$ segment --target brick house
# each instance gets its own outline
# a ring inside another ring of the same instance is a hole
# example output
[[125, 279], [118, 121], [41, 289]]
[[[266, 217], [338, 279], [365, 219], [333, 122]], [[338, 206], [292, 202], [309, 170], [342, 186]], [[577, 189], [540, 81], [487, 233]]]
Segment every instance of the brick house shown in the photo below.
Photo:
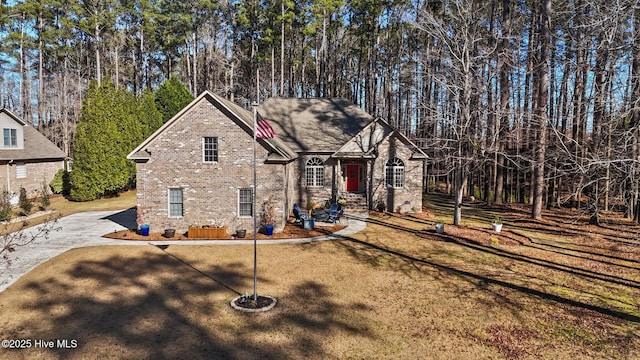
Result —
[[[277, 220], [276, 229], [282, 229], [295, 203], [304, 208], [309, 200], [321, 205], [340, 196], [347, 199], [346, 210], [369, 210], [381, 202], [388, 210], [421, 212], [422, 206], [422, 179], [425, 154], [404, 136], [396, 132], [383, 119], [375, 119], [345, 99], [294, 99], [270, 98], [258, 107], [257, 112], [272, 125], [277, 137], [269, 139], [258, 139], [256, 153], [257, 175], [257, 213], [259, 217], [262, 203], [270, 198], [274, 204]], [[139, 222], [149, 224], [156, 232], [166, 228], [185, 230], [192, 224], [225, 224], [231, 234], [237, 229], [252, 229], [254, 216], [251, 201], [253, 194], [253, 113], [225, 99], [205, 91], [130, 153], [127, 158], [136, 161]]]
[[2, 129], [3, 138], [0, 144], [0, 165], [6, 169], [0, 172], [0, 190], [7, 189], [12, 196], [12, 202], [16, 199], [21, 187], [26, 189], [30, 197], [38, 195], [44, 183], [48, 185], [58, 170], [64, 168], [65, 153], [43, 135], [7, 109], [3, 108], [0, 111], [0, 129]]

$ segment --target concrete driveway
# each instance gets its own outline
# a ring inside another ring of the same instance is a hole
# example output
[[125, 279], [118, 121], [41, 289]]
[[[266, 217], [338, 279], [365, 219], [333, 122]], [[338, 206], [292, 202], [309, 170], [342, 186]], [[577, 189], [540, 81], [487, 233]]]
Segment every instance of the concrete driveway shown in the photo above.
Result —
[[[51, 232], [47, 238], [39, 237], [29, 245], [16, 247], [14, 252], [9, 254], [13, 263], [7, 268], [3, 261], [0, 271], [0, 292], [5, 290], [22, 276], [41, 264], [58, 255], [75, 248], [92, 246], [115, 245], [143, 246], [154, 245], [193, 245], [197, 244], [226, 245], [252, 244], [254, 240], [243, 240], [153, 241], [145, 242], [109, 239], [102, 236], [108, 233], [121, 230], [137, 228], [134, 208], [117, 211], [83, 212], [72, 215], [59, 219], [55, 226], [57, 230]], [[301, 239], [271, 240], [257, 240], [258, 244], [285, 244], [323, 241], [342, 238], [353, 234], [365, 228], [368, 214], [359, 214], [347, 215], [347, 228], [330, 235]], [[24, 230], [26, 235], [33, 234], [38, 227]]]

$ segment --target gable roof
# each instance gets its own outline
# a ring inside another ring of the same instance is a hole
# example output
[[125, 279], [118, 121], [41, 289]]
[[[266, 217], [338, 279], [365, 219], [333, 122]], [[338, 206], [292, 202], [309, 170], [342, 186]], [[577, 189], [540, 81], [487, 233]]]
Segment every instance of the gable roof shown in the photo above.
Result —
[[20, 149], [4, 149], [0, 150], [0, 160], [4, 160], [8, 161], [13, 160], [61, 160], [67, 157], [65, 153], [37, 130], [25, 122], [7, 109], [1, 108], [0, 113], [4, 113], [17, 122], [23, 128], [24, 148]]
[[361, 131], [372, 121], [373, 117], [348, 100], [339, 98], [330, 99], [322, 98], [305, 99], [287, 98], [269, 98], [257, 108], [261, 117], [268, 120], [278, 137], [291, 149], [298, 152], [321, 152], [334, 153]]
[[[150, 155], [146, 150], [147, 146], [162, 133], [198, 104], [203, 101], [208, 101], [221, 111], [250, 135], [253, 136], [253, 113], [230, 101], [214, 94], [208, 91], [204, 91], [200, 95], [157, 130], [130, 153], [127, 156], [128, 159], [144, 161], [149, 159]], [[257, 141], [270, 152], [269, 156], [267, 160], [274, 162], [287, 162], [297, 157], [297, 154], [290, 149], [277, 137], [272, 139], [258, 139]]]
[[367, 157], [372, 158], [376, 156], [375, 153], [379, 144], [385, 139], [393, 134], [413, 152], [412, 159], [427, 159], [428, 157], [423, 151], [408, 138], [401, 133], [397, 131], [387, 122], [382, 118], [379, 117], [370, 123], [361, 131], [332, 155], [335, 157]]
[[4, 113], [12, 119], [18, 123], [23, 126], [26, 125], [27, 125], [27, 123], [12, 112], [9, 110], [3, 107], [4, 108], [0, 109], [0, 113]]

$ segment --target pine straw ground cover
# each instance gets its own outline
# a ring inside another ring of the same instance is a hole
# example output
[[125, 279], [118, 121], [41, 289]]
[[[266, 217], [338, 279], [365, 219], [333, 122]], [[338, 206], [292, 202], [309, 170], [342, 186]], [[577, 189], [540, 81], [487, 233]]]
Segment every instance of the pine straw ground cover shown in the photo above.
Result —
[[[640, 228], [613, 216], [599, 229], [568, 211], [553, 210], [544, 221], [529, 221], [524, 210], [510, 207], [488, 208], [479, 203], [464, 207], [465, 224], [459, 227], [446, 225], [446, 234], [436, 234], [431, 224], [448, 220], [451, 208], [448, 198], [430, 198], [427, 214], [420, 216], [372, 215], [365, 230], [344, 240], [293, 245], [266, 245], [258, 247], [258, 293], [275, 297], [279, 303], [269, 312], [257, 314], [240, 313], [228, 305], [234, 297], [253, 290], [253, 248], [249, 246], [140, 246], [84, 248], [67, 252], [40, 266], [0, 295], [0, 339], [59, 339], [78, 340], [76, 349], [0, 349], [0, 358], [224, 358], [247, 359], [318, 358], [543, 359], [640, 359], [640, 270], [638, 250]], [[497, 212], [505, 219], [505, 230], [499, 235], [491, 232], [489, 222]]]

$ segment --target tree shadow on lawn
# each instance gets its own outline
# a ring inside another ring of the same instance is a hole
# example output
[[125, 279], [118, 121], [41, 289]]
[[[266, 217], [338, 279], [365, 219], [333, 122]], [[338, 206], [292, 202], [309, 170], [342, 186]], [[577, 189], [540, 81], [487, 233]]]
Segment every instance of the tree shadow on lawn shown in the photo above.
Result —
[[[358, 336], [371, 337], [371, 330], [364, 324], [339, 321], [355, 308], [360, 309], [363, 305], [355, 303], [342, 306], [332, 301], [325, 286], [312, 280], [299, 283], [286, 294], [269, 294], [277, 297], [278, 305], [267, 313], [243, 313], [231, 308], [228, 301], [241, 293], [235, 289], [250, 288], [253, 283], [253, 271], [240, 263], [210, 266], [204, 269], [160, 248], [165, 253], [148, 252], [136, 257], [114, 256], [98, 261], [81, 261], [65, 273], [41, 282], [33, 282], [26, 285], [25, 293], [31, 294], [23, 305], [24, 310], [38, 314], [32, 323], [20, 324], [21, 328], [36, 332], [28, 336], [35, 338], [78, 339], [77, 349], [29, 349], [39, 354], [46, 350], [50, 355], [81, 358], [85, 354], [121, 354], [123, 358], [163, 358], [270, 359], [317, 357], [328, 357], [323, 340], [328, 333], [345, 332]], [[259, 283], [263, 285], [273, 283], [276, 279], [259, 278]], [[281, 332], [287, 328], [286, 338]], [[264, 341], [276, 338], [280, 341]]]
[[[598, 247], [599, 238], [614, 244], [636, 248], [640, 245], [640, 226], [631, 222], [620, 222], [615, 225], [606, 225], [596, 226], [588, 224], [588, 218], [575, 222], [575, 214], [569, 214], [565, 208], [562, 214], [556, 214], [552, 211], [545, 211], [543, 220], [530, 219], [530, 215], [526, 209], [513, 208], [508, 205], [487, 206], [484, 202], [476, 202], [466, 205], [463, 211], [463, 218], [490, 223], [495, 215], [502, 216], [506, 227], [513, 229], [513, 233], [528, 238], [530, 242], [542, 246], [552, 246], [548, 243], [566, 244], [561, 241], [553, 240], [537, 241], [523, 232], [535, 232], [545, 236], [570, 237], [583, 237], [592, 243], [585, 241], [571, 243], [572, 251], [590, 254], [595, 254], [589, 251], [577, 250], [577, 248], [597, 248], [605, 250], [611, 250], [611, 248]], [[453, 200], [443, 195], [432, 195], [427, 198], [429, 208], [436, 207], [441, 214], [453, 214]], [[621, 260], [637, 262], [636, 259], [619, 258]], [[605, 254], [597, 254], [601, 256], [619, 259]], [[407, 220], [415, 221], [408, 217]], [[562, 209], [555, 209], [562, 212]]]
[[[352, 246], [356, 244], [377, 252], [395, 257], [415, 268], [419, 265], [426, 265], [441, 271], [461, 277], [477, 280], [477, 286], [484, 288], [490, 284], [495, 285], [563, 304], [597, 312], [601, 314], [636, 323], [640, 322], [640, 317], [636, 315], [587, 303], [514, 283], [496, 278], [460, 269], [447, 264], [441, 264], [430, 260], [419, 258], [394, 249], [349, 237], [342, 237], [340, 244], [355, 258], [361, 261], [377, 263], [379, 255], [372, 252], [366, 252]], [[563, 272], [569, 275], [604, 281], [636, 289], [640, 288], [640, 284], [636, 281], [622, 278], [614, 275], [603, 274], [589, 270], [511, 252], [493, 247], [480, 245], [469, 239], [461, 238], [445, 234], [434, 234], [434, 238], [468, 248], [526, 264], [541, 266], [550, 270]], [[397, 225], [390, 226], [395, 229], [402, 228]], [[383, 222], [373, 220], [376, 224], [383, 224]], [[411, 229], [405, 228], [404, 231], [415, 232]]]
[[[539, 242], [518, 231], [503, 231], [499, 236], [507, 238], [520, 245], [533, 248], [542, 251], [551, 252], [572, 257], [596, 261], [605, 264], [633, 269], [638, 269], [637, 267], [629, 266], [610, 262], [599, 259], [589, 258], [585, 256], [573, 254], [557, 251], [557, 249], [562, 249], [579, 254], [590, 255], [616, 260], [632, 262], [638, 262], [634, 259], [626, 258], [595, 252], [576, 249], [570, 249]], [[357, 218], [361, 221], [385, 227], [423, 237], [425, 233], [430, 234], [434, 232], [432, 228], [422, 229], [416, 229], [401, 225], [393, 224], [371, 217], [367, 218]], [[478, 243], [473, 240], [460, 238], [461, 243]], [[488, 231], [483, 229], [473, 229], [479, 232], [488, 233]], [[415, 222], [413, 218], [405, 218], [400, 219]], [[494, 247], [483, 247], [493, 251], [497, 251]], [[570, 245], [582, 247], [581, 244], [573, 243]], [[445, 234], [439, 237], [446, 238]]]
[[[567, 236], [590, 236], [594, 227], [588, 223], [588, 217], [573, 213], [566, 209], [543, 210], [543, 220], [531, 219], [528, 207], [522, 208], [509, 204], [497, 205], [488, 205], [484, 202], [477, 201], [463, 204], [463, 219], [491, 223], [494, 216], [502, 216], [504, 224], [525, 230], [542, 232], [548, 235]], [[640, 225], [634, 223], [611, 219], [609, 224], [604, 223], [596, 228], [601, 231], [607, 240], [634, 246], [640, 246], [638, 233], [640, 233]], [[442, 195], [429, 195], [426, 199], [427, 207], [443, 216], [453, 215], [454, 206], [452, 198]], [[616, 239], [610, 237], [611, 233], [615, 233]], [[632, 240], [628, 242], [620, 239]]]
[[[455, 236], [444, 234], [438, 234], [442, 240], [472, 249], [514, 260], [534, 265], [542, 266], [551, 270], [564, 272], [573, 275], [582, 276], [598, 280], [605, 281], [621, 285], [640, 289], [640, 282], [624, 278], [614, 275], [606, 274], [570, 265], [513, 252], [504, 249], [487, 246], [471, 242], [467, 239]], [[600, 260], [590, 259], [590, 260], [611, 265], [617, 266], [619, 265], [606, 262]], [[547, 249], [535, 248], [544, 251], [551, 251]], [[562, 254], [569, 256], [575, 256], [568, 254]]]
[[[567, 242], [554, 241], [554, 244], [546, 243], [540, 243], [532, 240], [529, 244], [520, 244], [522, 245], [534, 248], [539, 250], [584, 260], [592, 261], [596, 261], [603, 264], [611, 266], [615, 266], [629, 269], [640, 270], [639, 266], [633, 266], [600, 259], [594, 259], [593, 256], [610, 260], [617, 260], [637, 264], [637, 260], [630, 257], [629, 258], [601, 253], [593, 251], [584, 250], [580, 250], [564, 247], [567, 246], [575, 245], [574, 244]], [[519, 232], [512, 231], [515, 235]], [[597, 247], [595, 248], [606, 249], [601, 247]]]

